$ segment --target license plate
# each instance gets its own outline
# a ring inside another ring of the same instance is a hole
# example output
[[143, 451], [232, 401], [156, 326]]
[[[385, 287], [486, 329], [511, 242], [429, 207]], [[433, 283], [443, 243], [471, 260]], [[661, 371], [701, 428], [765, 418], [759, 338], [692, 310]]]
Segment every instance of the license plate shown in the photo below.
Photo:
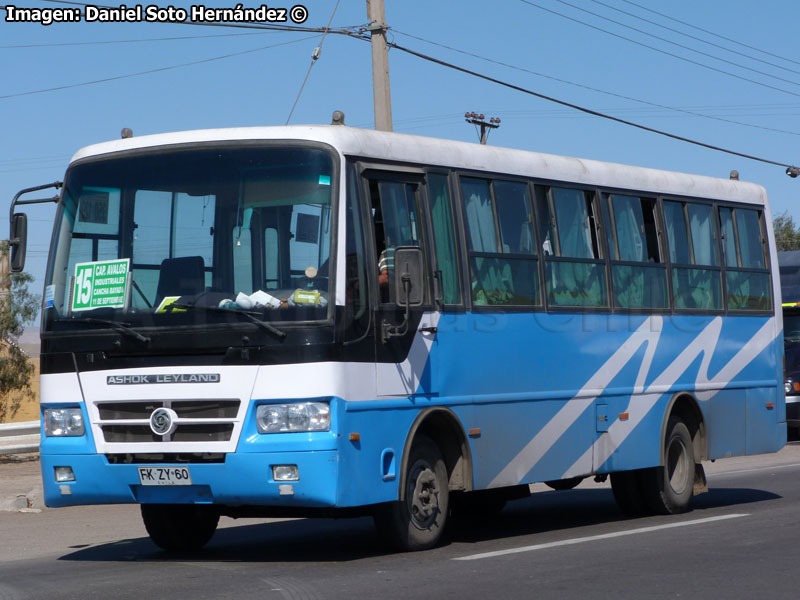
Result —
[[139, 467], [138, 470], [141, 484], [147, 486], [163, 486], [192, 485], [189, 469], [188, 467]]

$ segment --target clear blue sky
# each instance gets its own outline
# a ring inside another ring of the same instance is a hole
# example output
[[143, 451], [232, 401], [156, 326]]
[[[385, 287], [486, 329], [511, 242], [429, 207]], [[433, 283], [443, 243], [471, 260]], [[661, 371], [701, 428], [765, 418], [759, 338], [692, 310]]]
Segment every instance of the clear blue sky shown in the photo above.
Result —
[[[703, 0], [630, 0], [505, 0], [493, 2], [469, 0], [385, 0], [391, 40], [436, 57], [557, 98], [700, 141], [785, 163], [800, 164], [800, 40], [797, 35], [797, 0]], [[18, 189], [61, 179], [71, 156], [81, 146], [117, 138], [125, 126], [137, 135], [202, 128], [285, 124], [319, 38], [306, 33], [281, 33], [154, 23], [9, 24], [0, 10], [0, 206], [7, 206]], [[787, 177], [782, 168], [707, 150], [583, 114], [392, 50], [389, 55], [395, 131], [476, 142], [476, 129], [463, 121], [466, 110], [502, 118], [502, 126], [489, 137], [491, 144], [722, 177], [737, 168], [743, 178], [766, 186], [774, 213], [787, 211], [800, 223], [800, 180]], [[328, 123], [333, 109], [344, 110], [348, 124], [366, 128], [373, 125], [370, 50], [368, 43], [329, 34], [291, 120], [293, 124]], [[33, 289], [40, 294], [54, 213], [49, 207], [28, 207], [30, 233], [27, 269], [36, 279]], [[332, 27], [359, 26], [367, 22], [365, 0], [341, 0]], [[204, 60], [279, 44], [286, 44], [180, 68], [42, 93], [27, 93]], [[308, 26], [325, 27], [337, 1], [307, 0]], [[423, 42], [409, 34], [537, 73], [527, 73]], [[636, 102], [632, 98], [713, 117], [705, 118]], [[64, 5], [40, 1], [20, 2], [16, 6], [50, 8]], [[237, 3], [227, 0], [209, 0], [208, 7], [231, 8]], [[0, 220], [0, 239], [8, 236], [7, 209]], [[151, 40], [121, 43], [74, 45], [79, 42], [106, 42], [118, 40]], [[713, 42], [719, 48], [680, 34], [676, 31]], [[183, 36], [225, 36], [155, 41]], [[744, 44], [709, 35], [687, 24]], [[293, 2], [268, 4], [289, 9]]]

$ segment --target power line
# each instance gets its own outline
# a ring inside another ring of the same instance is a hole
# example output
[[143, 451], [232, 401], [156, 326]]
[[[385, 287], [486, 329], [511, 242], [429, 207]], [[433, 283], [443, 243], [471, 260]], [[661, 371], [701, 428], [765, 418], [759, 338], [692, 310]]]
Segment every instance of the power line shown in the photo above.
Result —
[[587, 90], [667, 110], [679, 112], [693, 116], [769, 131], [791, 135], [800, 136], [800, 133], [767, 127], [699, 113], [688, 110], [668, 106], [601, 89], [552, 76], [500, 61], [447, 45], [429, 40], [393, 29], [394, 33], [415, 39], [488, 62], [523, 72]]
[[669, 52], [612, 32], [564, 14], [542, 6], [528, 0], [519, 0], [520, 2], [580, 24], [590, 28], [643, 47], [694, 65], [723, 74], [767, 88], [794, 96], [800, 97], [800, 93], [793, 92], [733, 73]]
[[188, 36], [180, 36], [119, 40], [106, 40], [75, 42], [68, 42], [37, 44], [5, 45], [1, 45], [0, 49], [16, 49], [37, 48], [60, 47], [79, 46], [102, 45], [133, 43], [145, 43], [161, 41], [170, 41], [213, 38], [230, 37], [258, 36], [267, 35], [267, 31], [263, 33], [243, 33], [215, 34]]
[[695, 36], [642, 17], [628, 11], [615, 7], [600, 0], [590, 0], [595, 3], [620, 13], [627, 15], [636, 19], [656, 26], [666, 30], [711, 46], [746, 58], [764, 64], [800, 75], [800, 71], [793, 70], [781, 65], [755, 57], [749, 54], [732, 49], [712, 42], [697, 36]]
[[[387, 42], [388, 46], [430, 62], [551, 102], [588, 114], [680, 141], [709, 149], [776, 166], [787, 167], [787, 171], [797, 169], [792, 165], [735, 151], [636, 123], [539, 93], [534, 91], [448, 62], [405, 47], [393, 42]], [[706, 68], [796, 96], [800, 95], [755, 81], [657, 49], [602, 29], [535, 4], [527, 0], [519, 0], [524, 3], [631, 42]], [[113, 77], [95, 81], [12, 95], [0, 96], [0, 99], [73, 87], [128, 77], [202, 63], [256, 51], [276, 46], [299, 42], [303, 39], [294, 41], [188, 63], [135, 74]], [[357, 31], [353, 28], [331, 30], [327, 28], [293, 28], [293, 30], [311, 30], [322, 33], [328, 32], [349, 36], [369, 43], [369, 38], [363, 34], [364, 28]], [[247, 27], [266, 30], [267, 26], [251, 24], [235, 24], [211, 22], [207, 23], [180, 22], [184, 24], [230, 27]], [[62, 0], [43, 0], [50, 2], [85, 5], [86, 4]]]
[[0, 95], [0, 100], [49, 92], [80, 87], [145, 75], [211, 62], [277, 47], [297, 43], [318, 37], [314, 35], [295, 40], [288, 41], [223, 55], [180, 64], [157, 68], [139, 72], [113, 76], [95, 80], [30, 91], [4, 95]]
[[319, 44], [312, 53], [311, 61], [303, 81], [287, 118], [286, 125], [288, 125], [290, 121], [296, 106], [301, 96], [312, 69], [321, 54], [322, 46], [329, 31], [331, 23], [338, 8], [340, 0], [337, 1], [331, 14], [326, 30], [323, 34]]
[[746, 44], [734, 39], [726, 37], [706, 29], [701, 28], [689, 23], [672, 17], [636, 3], [629, 0], [620, 0], [646, 11], [702, 32], [724, 40], [778, 59], [795, 64], [800, 65], [800, 62], [769, 52], [751, 45]]
[[[797, 169], [792, 165], [736, 151], [703, 142], [636, 123], [536, 92], [532, 90], [447, 62], [399, 45], [399, 44], [387, 42], [390, 47], [438, 65], [442, 66], [530, 95], [595, 116], [690, 144], [760, 162], [790, 169]], [[370, 39], [362, 34], [349, 34], [354, 38], [365, 41]]]
[[794, 85], [800, 86], [800, 83], [745, 66], [741, 64], [710, 54], [670, 40], [604, 16], [586, 9], [582, 8], [564, 0], [554, 0], [564, 5], [614, 24], [683, 49], [733, 66], [742, 69]]

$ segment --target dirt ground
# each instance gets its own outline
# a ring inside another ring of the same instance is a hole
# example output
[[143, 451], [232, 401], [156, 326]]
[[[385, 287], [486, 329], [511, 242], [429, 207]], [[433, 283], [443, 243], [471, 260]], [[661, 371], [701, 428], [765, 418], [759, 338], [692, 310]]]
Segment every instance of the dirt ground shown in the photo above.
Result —
[[4, 422], [22, 422], [35, 420], [39, 419], [39, 358], [31, 358], [31, 362], [34, 366], [34, 373], [32, 377], [32, 384], [33, 394], [32, 398], [23, 400], [19, 409], [16, 413], [9, 418]]

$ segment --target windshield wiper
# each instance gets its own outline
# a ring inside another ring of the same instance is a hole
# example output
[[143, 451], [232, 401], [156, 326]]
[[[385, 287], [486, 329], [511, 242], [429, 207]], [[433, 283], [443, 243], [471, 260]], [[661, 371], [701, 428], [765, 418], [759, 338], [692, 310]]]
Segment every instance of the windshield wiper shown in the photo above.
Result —
[[256, 313], [240, 310], [235, 310], [211, 306], [188, 304], [183, 304], [173, 303], [166, 307], [167, 311], [174, 309], [182, 309], [191, 310], [195, 309], [210, 312], [241, 315], [261, 328], [277, 336], [281, 339], [286, 338], [287, 333], [277, 328], [270, 323], [261, 320], [256, 317]]
[[151, 338], [143, 335], [131, 328], [130, 324], [126, 323], [109, 320], [93, 318], [72, 318], [68, 319], [55, 319], [54, 322], [67, 322], [72, 323], [76, 322], [100, 325], [107, 325], [119, 332], [135, 338], [140, 341], [146, 343], [152, 340]]

